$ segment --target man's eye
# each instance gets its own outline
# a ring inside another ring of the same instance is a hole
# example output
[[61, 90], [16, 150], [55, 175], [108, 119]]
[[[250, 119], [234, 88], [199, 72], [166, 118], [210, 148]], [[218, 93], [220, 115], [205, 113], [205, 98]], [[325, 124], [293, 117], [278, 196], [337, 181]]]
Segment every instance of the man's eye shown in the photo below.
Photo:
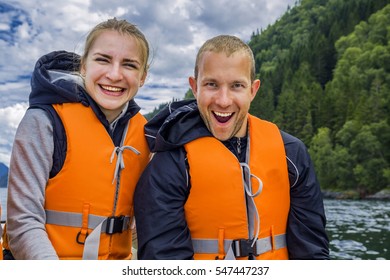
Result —
[[233, 83], [233, 88], [242, 88], [245, 86], [243, 84], [239, 83], [235, 83], [234, 85]]

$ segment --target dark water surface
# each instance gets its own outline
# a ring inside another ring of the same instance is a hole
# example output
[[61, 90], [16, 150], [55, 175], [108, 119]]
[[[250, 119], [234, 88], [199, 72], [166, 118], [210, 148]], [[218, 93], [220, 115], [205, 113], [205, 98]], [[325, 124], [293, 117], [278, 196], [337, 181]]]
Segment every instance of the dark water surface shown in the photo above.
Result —
[[390, 260], [390, 201], [377, 201], [363, 200], [359, 201], [349, 200], [324, 200], [327, 221], [327, 230], [330, 241], [331, 259], [366, 260]]

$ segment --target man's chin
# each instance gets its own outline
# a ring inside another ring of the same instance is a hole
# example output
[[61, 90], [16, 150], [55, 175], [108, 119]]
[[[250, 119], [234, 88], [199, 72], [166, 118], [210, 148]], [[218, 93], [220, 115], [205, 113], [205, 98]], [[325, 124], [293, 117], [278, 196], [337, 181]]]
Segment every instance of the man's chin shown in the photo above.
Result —
[[231, 135], [227, 133], [219, 133], [214, 131], [213, 133], [212, 131], [213, 136], [217, 139], [221, 141], [225, 141], [230, 139], [231, 137]]

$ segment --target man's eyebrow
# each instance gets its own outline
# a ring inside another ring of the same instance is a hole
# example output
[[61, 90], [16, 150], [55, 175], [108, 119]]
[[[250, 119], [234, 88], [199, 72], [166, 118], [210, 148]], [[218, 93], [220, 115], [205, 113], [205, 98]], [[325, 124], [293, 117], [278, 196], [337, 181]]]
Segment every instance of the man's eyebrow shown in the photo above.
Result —
[[247, 84], [247, 81], [243, 79], [244, 80], [235, 80], [231, 83], [236, 84], [238, 83], [239, 84]]
[[203, 82], [216, 82], [218, 81], [214, 78], [204, 77], [200, 80]]

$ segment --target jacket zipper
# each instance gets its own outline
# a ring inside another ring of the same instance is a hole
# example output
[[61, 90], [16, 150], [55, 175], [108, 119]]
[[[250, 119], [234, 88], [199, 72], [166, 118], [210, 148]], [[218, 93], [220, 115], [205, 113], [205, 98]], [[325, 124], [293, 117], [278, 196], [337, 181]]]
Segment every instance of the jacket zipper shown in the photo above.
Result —
[[237, 140], [237, 151], [239, 157], [241, 153], [241, 138], [238, 137]]

